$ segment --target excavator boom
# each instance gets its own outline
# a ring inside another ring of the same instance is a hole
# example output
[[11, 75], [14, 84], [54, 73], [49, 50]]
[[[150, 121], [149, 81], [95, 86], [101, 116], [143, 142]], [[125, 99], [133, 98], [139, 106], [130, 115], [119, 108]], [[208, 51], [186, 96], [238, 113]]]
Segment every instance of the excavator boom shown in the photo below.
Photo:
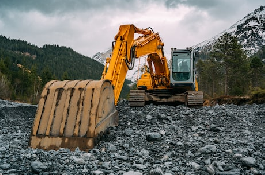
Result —
[[[163, 48], [164, 44], [161, 40], [159, 34], [152, 31], [152, 29], [140, 29], [132, 25], [121, 25], [118, 33], [115, 37], [115, 45], [114, 45], [111, 58], [107, 58], [106, 64], [102, 75], [101, 79], [105, 79], [110, 80], [114, 88], [115, 104], [117, 104], [121, 90], [123, 86], [126, 77], [127, 71], [132, 69], [134, 66], [134, 61], [135, 59], [148, 54], [153, 54], [160, 58], [167, 60], [164, 56]], [[138, 38], [134, 39], [134, 33], [142, 34]], [[166, 67], [165, 70], [169, 69]], [[168, 65], [166, 64], [163, 65], [166, 66]]]

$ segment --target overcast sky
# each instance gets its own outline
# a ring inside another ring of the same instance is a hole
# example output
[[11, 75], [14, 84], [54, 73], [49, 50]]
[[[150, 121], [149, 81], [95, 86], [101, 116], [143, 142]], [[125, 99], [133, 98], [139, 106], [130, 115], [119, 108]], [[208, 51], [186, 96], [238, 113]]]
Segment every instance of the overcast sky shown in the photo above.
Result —
[[166, 55], [170, 54], [170, 47], [183, 48], [197, 44], [212, 37], [226, 29], [261, 5], [265, 5], [263, 0], [0, 0], [0, 34], [13, 39], [21, 39], [37, 45], [41, 47], [45, 44], [56, 44], [69, 47], [82, 54], [91, 57], [97, 52], [102, 52], [110, 48], [120, 24], [133, 24], [139, 28], [143, 28], [152, 27], [154, 31], [159, 33], [165, 45], [165, 51]]

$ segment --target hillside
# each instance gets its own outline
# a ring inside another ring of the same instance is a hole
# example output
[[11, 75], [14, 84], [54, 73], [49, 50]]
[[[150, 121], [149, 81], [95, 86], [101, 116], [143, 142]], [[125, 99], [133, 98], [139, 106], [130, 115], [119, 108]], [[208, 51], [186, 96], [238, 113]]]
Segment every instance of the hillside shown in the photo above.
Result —
[[[5, 99], [9, 99], [27, 102], [36, 103], [44, 85], [52, 79], [57, 79], [61, 80], [68, 79], [72, 80], [75, 79], [91, 79], [100, 80], [104, 65], [90, 58], [80, 54], [68, 47], [56, 45], [50, 45], [46, 44], [42, 48], [25, 41], [15, 39], [11, 39], [4, 36], [0, 36], [0, 81], [1, 79], [0, 88], [1, 89], [0, 98]], [[121, 97], [125, 98], [129, 89], [125, 84], [124, 89], [127, 89], [121, 93]]]
[[76, 52], [72, 49], [64, 46], [54, 45], [45, 45], [42, 47], [38, 47], [29, 43], [26, 41], [17, 40], [13, 39], [9, 39], [4, 36], [0, 36], [1, 59], [9, 58], [13, 64], [21, 64], [27, 68], [31, 68], [34, 64], [37, 68], [37, 72], [40, 74], [44, 69], [48, 69], [56, 77], [54, 78], [62, 79], [63, 74], [67, 74], [69, 79], [99, 79], [103, 70], [103, 66], [96, 61], [88, 57], [82, 55]]
[[228, 29], [227, 29], [208, 40], [206, 40], [192, 47], [195, 49], [199, 51], [206, 52], [210, 51], [212, 49], [212, 45], [216, 42], [217, 39], [225, 33], [228, 33], [238, 38], [239, 44], [241, 44], [243, 48], [246, 52], [248, 56], [250, 56], [254, 54], [264, 45], [265, 45], [265, 6], [260, 6], [259, 8], [248, 14], [242, 19], [238, 21], [234, 24]]

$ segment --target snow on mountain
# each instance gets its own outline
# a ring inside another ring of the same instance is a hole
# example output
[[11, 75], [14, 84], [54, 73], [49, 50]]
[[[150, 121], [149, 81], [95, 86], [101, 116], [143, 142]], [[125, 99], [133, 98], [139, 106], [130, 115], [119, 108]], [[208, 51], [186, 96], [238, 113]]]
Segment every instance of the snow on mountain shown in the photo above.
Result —
[[233, 36], [237, 36], [239, 43], [244, 47], [242, 48], [246, 51], [247, 55], [252, 55], [257, 52], [262, 45], [265, 45], [265, 6], [260, 6], [260, 8], [254, 10], [254, 12], [250, 13], [242, 19], [238, 21], [228, 29], [225, 30], [219, 34], [208, 40], [202, 42], [192, 47], [195, 49], [201, 51], [199, 50], [204, 50], [208, 51], [211, 50], [212, 46], [218, 38], [224, 34], [225, 33], [229, 33]]
[[104, 65], [105, 65], [106, 59], [106, 58], [111, 56], [111, 54], [112, 50], [110, 49], [106, 50], [108, 51], [102, 52], [97, 52], [93, 57], [92, 55], [92, 59], [93, 59]]
[[[133, 70], [130, 70], [127, 72], [126, 79], [133, 81], [131, 82], [136, 82], [140, 77], [142, 73], [141, 70], [146, 63], [146, 58], [148, 57], [140, 57], [140, 58], [135, 60], [135, 65]], [[91, 58], [99, 62], [104, 65], [105, 65], [106, 59], [107, 57], [111, 57], [112, 49], [108, 49], [107, 51], [103, 52], [98, 52]]]
[[135, 65], [133, 69], [134, 70], [129, 70], [126, 76], [126, 79], [128, 79], [132, 81], [132, 82], [136, 82], [141, 76], [143, 72], [144, 65], [147, 65], [147, 60], [146, 62], [147, 56], [143, 56], [145, 57], [140, 57], [140, 58], [135, 60]]

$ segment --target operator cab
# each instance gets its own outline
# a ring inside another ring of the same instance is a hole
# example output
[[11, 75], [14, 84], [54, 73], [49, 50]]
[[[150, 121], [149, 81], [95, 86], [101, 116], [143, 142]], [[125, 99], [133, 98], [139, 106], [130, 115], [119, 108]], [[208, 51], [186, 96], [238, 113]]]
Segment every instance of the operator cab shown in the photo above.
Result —
[[195, 80], [194, 70], [194, 54], [192, 50], [186, 49], [185, 50], [173, 48], [171, 50], [171, 66], [170, 77], [171, 87], [181, 87], [178, 89], [183, 89], [183, 91], [192, 90], [196, 89], [195, 88], [195, 83], [194, 85]]

